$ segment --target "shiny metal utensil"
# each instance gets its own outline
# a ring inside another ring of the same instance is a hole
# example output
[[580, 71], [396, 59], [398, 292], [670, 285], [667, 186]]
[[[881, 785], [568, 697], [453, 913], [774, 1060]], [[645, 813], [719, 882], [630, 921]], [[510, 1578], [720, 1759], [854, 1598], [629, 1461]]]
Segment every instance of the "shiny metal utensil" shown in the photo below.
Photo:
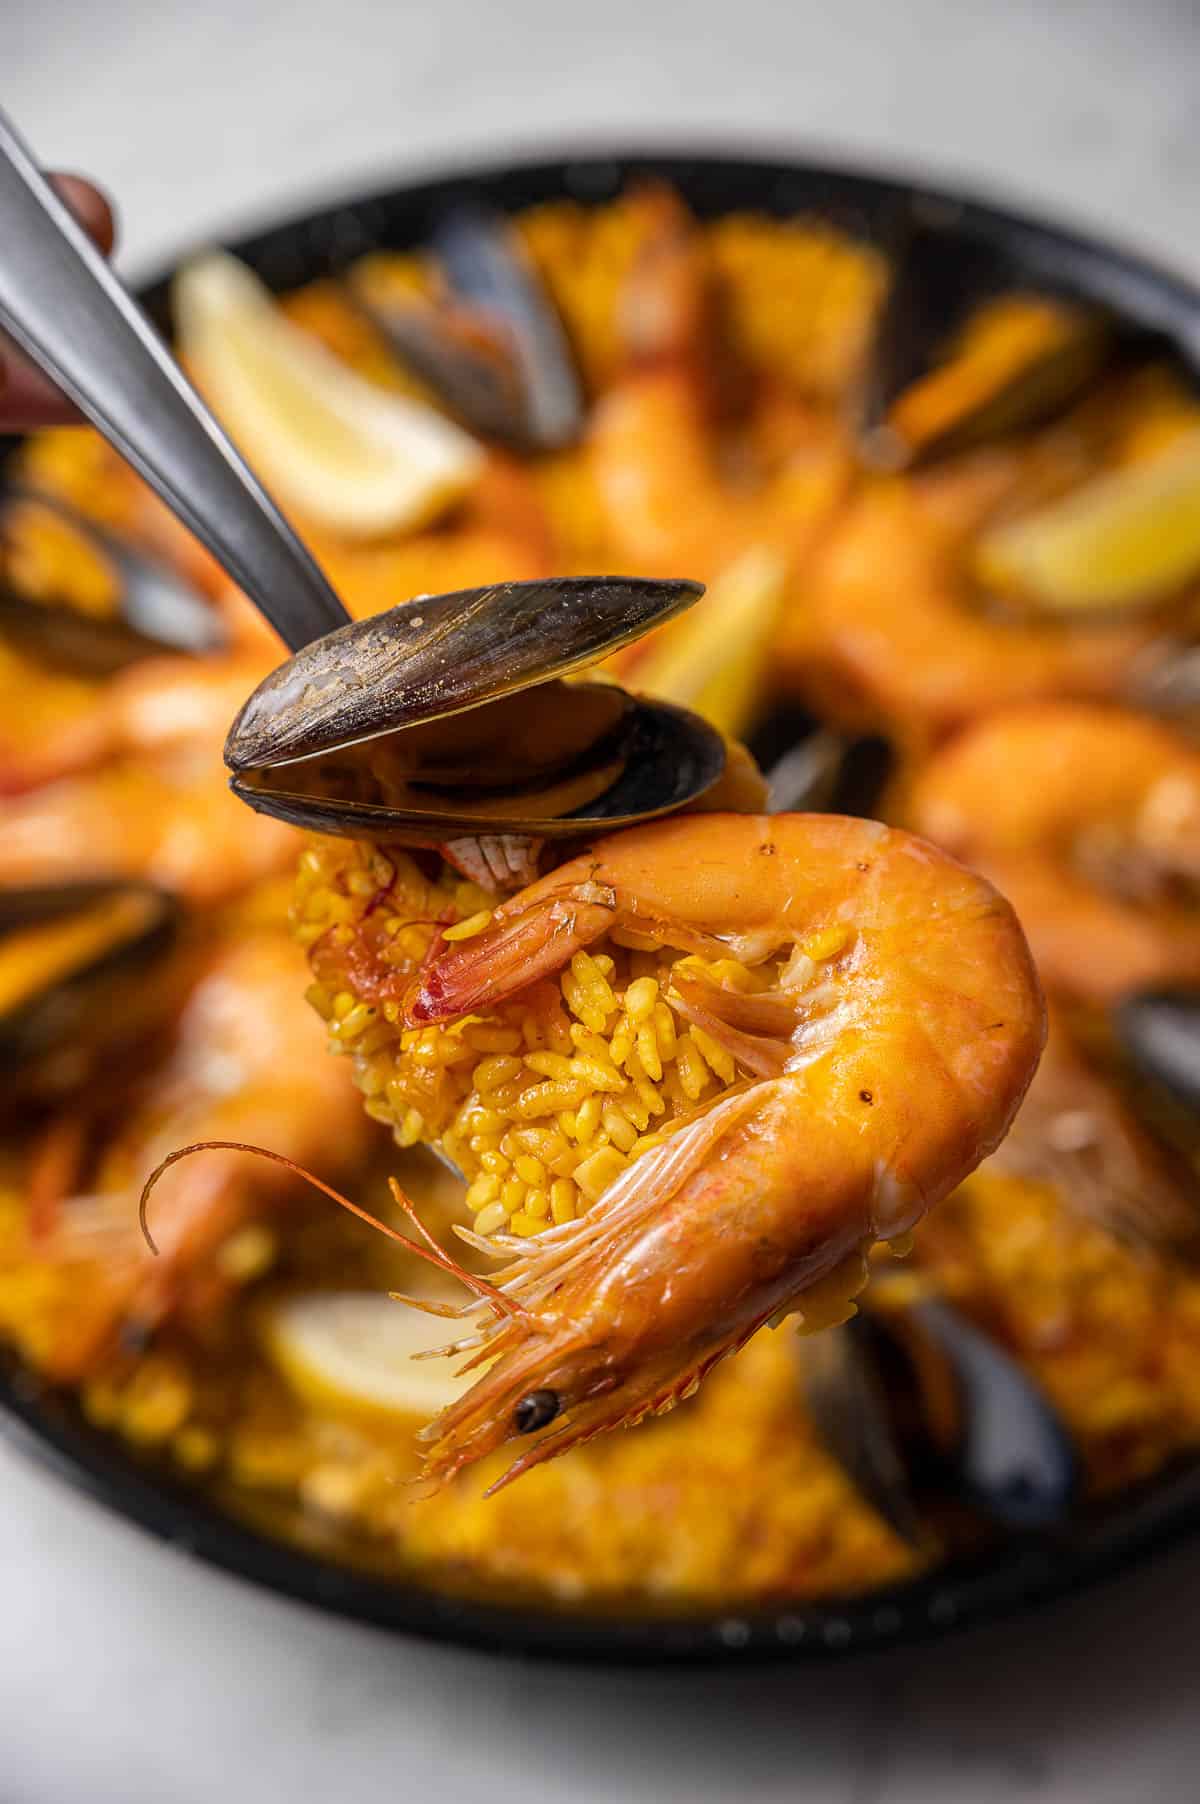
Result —
[[194, 391], [166, 347], [42, 173], [8, 120], [0, 113], [0, 324], [25, 352], [58, 385], [212, 553], [293, 650], [347, 623], [350, 617], [285, 518]]

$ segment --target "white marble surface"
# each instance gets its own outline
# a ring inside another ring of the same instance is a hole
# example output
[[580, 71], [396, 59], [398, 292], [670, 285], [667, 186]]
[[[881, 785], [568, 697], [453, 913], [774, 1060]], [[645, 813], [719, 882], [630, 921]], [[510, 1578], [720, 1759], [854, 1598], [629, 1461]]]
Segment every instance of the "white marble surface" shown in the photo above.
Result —
[[[68, 1494], [0, 1446], [0, 1804], [272, 1804], [426, 1796], [442, 1804], [548, 1797], [568, 1804], [809, 1798], [821, 1804], [1184, 1804], [1198, 1796], [1200, 1548], [1047, 1614], [963, 1637], [947, 1645], [825, 1672], [659, 1677], [526, 1668], [399, 1642], [315, 1615], [190, 1564]], [[1074, 214], [1198, 269], [1200, 15], [1191, 0], [1144, 0], [1140, 6], [977, 0], [690, 0], [512, 1], [296, 0], [10, 0], [1, 7], [0, 97], [47, 159], [92, 170], [121, 198], [127, 267], [136, 268], [187, 241], [308, 196], [467, 152], [625, 138], [820, 145], [931, 168]]]

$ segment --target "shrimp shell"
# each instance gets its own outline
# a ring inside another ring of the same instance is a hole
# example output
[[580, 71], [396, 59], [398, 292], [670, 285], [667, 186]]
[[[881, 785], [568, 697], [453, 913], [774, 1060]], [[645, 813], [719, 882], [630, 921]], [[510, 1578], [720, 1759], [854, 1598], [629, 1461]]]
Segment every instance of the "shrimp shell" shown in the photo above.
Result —
[[[522, 1241], [501, 1239], [502, 1253], [513, 1255], [497, 1283], [524, 1313], [483, 1323], [456, 1343], [486, 1374], [427, 1430], [427, 1473], [442, 1481], [520, 1432], [541, 1392], [553, 1392], [559, 1423], [515, 1463], [503, 1482], [596, 1433], [669, 1407], [765, 1323], [802, 1309], [827, 1280], [861, 1281], [861, 1249], [876, 1238], [902, 1236], [999, 1143], [1030, 1081], [1044, 1038], [1043, 1005], [1032, 961], [1010, 906], [987, 884], [921, 840], [878, 824], [832, 816], [693, 816], [635, 829], [601, 842], [497, 909], [491, 928], [455, 945], [427, 968], [406, 1002], [408, 1020], [447, 1021], [487, 1006], [564, 966], [615, 927], [639, 932], [686, 951], [715, 952], [755, 965], [790, 951], [814, 934], [842, 928], [846, 943], [810, 990], [784, 987], [747, 999], [709, 983], [702, 994], [707, 1032], [721, 1033], [743, 1072], [754, 1073], [633, 1163], [583, 1218]], [[697, 996], [668, 999], [683, 1013]]]

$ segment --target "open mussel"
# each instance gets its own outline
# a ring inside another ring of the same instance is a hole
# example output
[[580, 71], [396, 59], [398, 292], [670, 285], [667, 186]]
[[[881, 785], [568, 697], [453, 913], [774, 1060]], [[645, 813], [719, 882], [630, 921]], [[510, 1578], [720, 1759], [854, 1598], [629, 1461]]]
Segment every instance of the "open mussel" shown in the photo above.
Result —
[[1188, 725], [1200, 724], [1200, 644], [1165, 638], [1152, 646], [1133, 663], [1126, 686], [1128, 697], [1133, 704]]
[[1072, 1441], [1056, 1411], [1014, 1358], [946, 1301], [928, 1297], [898, 1310], [864, 1310], [843, 1325], [799, 1341], [805, 1399], [822, 1443], [872, 1505], [910, 1545], [926, 1550], [936, 1542], [971, 1541], [989, 1527], [1009, 1533], [1053, 1528], [1068, 1519], [1080, 1489], [1080, 1466]]
[[86, 674], [105, 675], [143, 656], [165, 652], [205, 653], [219, 648], [224, 638], [218, 614], [172, 568], [82, 516], [63, 501], [37, 491], [10, 488], [0, 504], [0, 629], [46, 660]]
[[79, 1089], [105, 1063], [139, 1043], [163, 1006], [162, 974], [177, 941], [180, 916], [175, 900], [151, 885], [129, 881], [94, 881], [0, 892], [0, 1097], [8, 1110], [57, 1101]]
[[1116, 1009], [1117, 1034], [1137, 1069], [1146, 1077], [1163, 1088], [1189, 1111], [1200, 1112], [1200, 988], [1182, 988], [1145, 992], [1126, 999]]
[[1114, 335], [1107, 316], [1095, 307], [1043, 291], [1038, 275], [1020, 267], [1007, 247], [966, 227], [957, 215], [915, 207], [905, 214], [898, 231], [890, 282], [876, 326], [864, 376], [860, 406], [860, 443], [865, 460], [881, 468], [905, 468], [954, 454], [991, 437], [1044, 421], [1065, 407], [1091, 382], [1110, 354]]
[[684, 709], [627, 694], [614, 685], [563, 680], [670, 618], [699, 597], [699, 584], [622, 578], [563, 578], [427, 597], [351, 625], [305, 648], [262, 683], [235, 721], [225, 748], [235, 792], [255, 809], [321, 832], [430, 845], [476, 835], [560, 838], [615, 828], [683, 808], [713, 786], [725, 768], [725, 741], [704, 720]]
[[748, 741], [750, 752], [764, 772], [768, 790], [768, 807], [771, 812], [817, 811], [869, 817], [878, 812], [881, 796], [895, 764], [892, 750], [887, 740], [875, 735], [853, 736], [834, 731], [797, 704], [782, 704], [768, 711], [758, 722]]
[[[1200, 1181], [1169, 1109], [1161, 1105], [1137, 1076], [1153, 1077], [1140, 1046], [1132, 1047], [1131, 1067], [1116, 1074], [1111, 1068], [1113, 1049], [1105, 1036], [1099, 1065], [1065, 1021], [1052, 1011], [1044, 1055], [1011, 1129], [988, 1163], [1024, 1182], [1052, 1185], [1066, 1208], [1144, 1256], [1194, 1266], [1200, 1261]], [[1133, 998], [1116, 1012], [1117, 1041], [1130, 1038], [1123, 1030], [1131, 1025], [1136, 1040], [1146, 1031], [1145, 1003], [1154, 999]], [[1200, 1058], [1193, 1067], [1200, 1077]]]
[[[722, 741], [699, 717], [665, 703], [632, 698], [612, 685], [542, 684], [531, 702], [513, 695], [454, 718], [455, 733], [441, 720], [266, 770], [247, 771], [233, 780], [234, 791], [251, 806], [302, 827], [343, 836], [395, 840], [415, 835], [421, 844], [474, 834], [503, 833], [558, 838], [617, 828], [681, 808], [717, 781], [725, 762]], [[564, 722], [574, 730], [566, 736], [558, 730]]]
[[350, 277], [352, 293], [396, 351], [462, 421], [478, 433], [526, 451], [555, 450], [576, 441], [582, 430], [584, 401], [564, 330], [513, 228], [502, 216], [475, 206], [462, 206], [449, 213], [434, 230], [430, 246], [444, 284], [441, 294], [432, 299], [393, 279], [385, 262], [371, 258]]

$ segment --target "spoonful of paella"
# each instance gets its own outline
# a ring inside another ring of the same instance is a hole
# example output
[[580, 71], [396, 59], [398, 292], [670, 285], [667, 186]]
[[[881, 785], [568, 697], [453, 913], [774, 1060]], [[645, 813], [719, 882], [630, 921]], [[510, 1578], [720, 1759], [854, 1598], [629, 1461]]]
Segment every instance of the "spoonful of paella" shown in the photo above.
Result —
[[758, 1329], [796, 1315], [811, 1330], [851, 1314], [872, 1243], [902, 1240], [1002, 1139], [1030, 1080], [1044, 1040], [1044, 1005], [1015, 913], [989, 884], [922, 840], [872, 821], [817, 813], [764, 813], [766, 788], [748, 756], [697, 716], [577, 675], [691, 603], [698, 584], [576, 577], [421, 598], [315, 641], [266, 678], [235, 720], [225, 751], [235, 790], [251, 807], [313, 829], [297, 878], [293, 916], [333, 1051], [351, 1058], [366, 1110], [404, 1146], [429, 1143], [462, 1172], [470, 1221], [456, 1232], [491, 1273], [485, 1277], [428, 1237], [398, 1184], [392, 1192], [418, 1237], [375, 1223], [463, 1286], [466, 1300], [410, 1299], [450, 1321], [445, 1349], [474, 1380], [423, 1432], [426, 1476], [439, 1483], [511, 1440], [518, 1454], [500, 1484], [589, 1437], [674, 1406]]

